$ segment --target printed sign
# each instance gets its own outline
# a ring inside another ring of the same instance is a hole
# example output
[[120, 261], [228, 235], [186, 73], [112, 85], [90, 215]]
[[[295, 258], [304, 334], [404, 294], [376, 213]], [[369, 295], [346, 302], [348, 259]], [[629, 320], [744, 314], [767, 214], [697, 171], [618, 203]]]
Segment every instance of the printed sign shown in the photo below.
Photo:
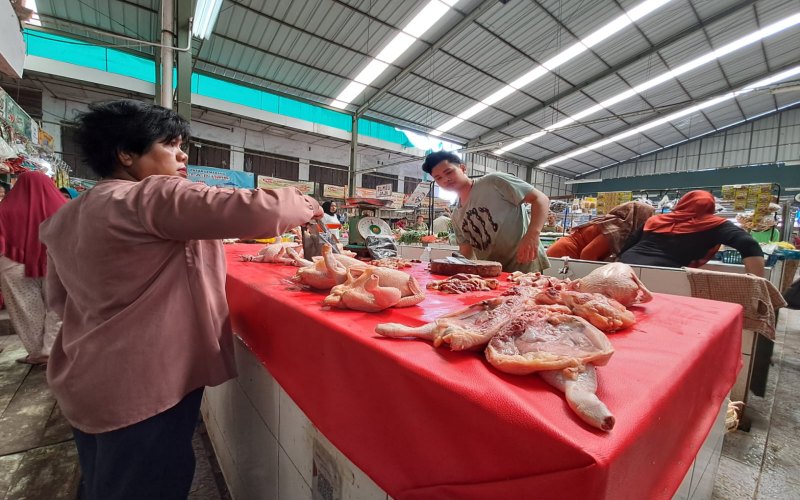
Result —
[[376, 186], [376, 198], [381, 199], [391, 199], [392, 195], [392, 184], [385, 184]]
[[404, 206], [417, 207], [421, 204], [428, 194], [430, 188], [430, 184], [426, 183], [421, 183], [416, 186], [414, 191], [406, 200]]
[[327, 198], [340, 199], [345, 199], [346, 186], [340, 186], [325, 184], [323, 188], [323, 197]]
[[304, 194], [309, 195], [314, 195], [314, 182], [308, 181], [295, 181], [266, 176], [259, 175], [257, 179], [257, 187], [267, 189], [275, 189], [287, 187], [295, 187]]
[[197, 182], [201, 182], [211, 186], [224, 187], [247, 188], [252, 189], [254, 185], [254, 174], [247, 172], [237, 171], [208, 167], [194, 166], [190, 165], [188, 168], [188, 179]]

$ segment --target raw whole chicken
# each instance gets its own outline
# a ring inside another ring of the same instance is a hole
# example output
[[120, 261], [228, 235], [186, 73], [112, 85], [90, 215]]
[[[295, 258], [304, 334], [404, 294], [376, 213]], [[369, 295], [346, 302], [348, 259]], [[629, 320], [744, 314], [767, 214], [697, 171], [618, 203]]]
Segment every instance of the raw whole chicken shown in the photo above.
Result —
[[625, 306], [629, 306], [638, 303], [644, 303], [652, 300], [652, 295], [649, 291], [641, 282], [632, 268], [626, 264], [617, 262], [605, 265], [593, 271], [585, 277], [569, 283], [569, 289], [582, 292], [599, 293], [611, 298]]
[[[443, 343], [450, 345], [451, 350], [466, 350], [483, 348], [499, 331], [506, 324], [517, 314], [530, 306], [528, 298], [517, 295], [511, 295], [482, 301], [461, 310], [441, 316], [432, 322], [418, 327], [412, 327], [395, 323], [386, 323], [377, 325], [376, 332], [384, 336], [397, 338], [410, 337], [431, 340], [436, 348]], [[568, 313], [570, 309], [562, 308], [561, 310]]]
[[549, 384], [565, 393], [568, 405], [586, 423], [604, 431], [610, 431], [616, 421], [609, 410], [596, 395], [597, 382], [594, 365], [605, 365], [613, 353], [613, 349], [605, 334], [581, 318], [569, 315], [569, 309], [564, 306], [531, 306], [531, 297], [520, 294], [483, 301], [460, 311], [442, 316], [431, 323], [415, 328], [393, 323], [379, 324], [376, 328], [377, 333], [390, 337], [411, 337], [432, 340], [436, 347], [447, 342], [452, 350], [476, 349], [487, 345], [485, 352], [488, 361], [499, 370], [515, 374], [537, 373]]
[[521, 375], [547, 370], [553, 370], [582, 367], [586, 362], [605, 366], [613, 353], [613, 348], [605, 334], [581, 318], [568, 314], [553, 312], [544, 308], [528, 310], [507, 322], [490, 341], [486, 350], [487, 361], [503, 372]]
[[347, 268], [354, 266], [364, 266], [364, 263], [354, 258], [339, 254], [334, 254], [330, 246], [325, 244], [322, 249], [323, 257], [314, 257], [313, 262], [302, 259], [298, 256], [295, 256], [295, 260], [303, 266], [297, 272], [293, 279], [305, 285], [318, 289], [329, 289], [336, 285], [344, 283], [347, 278]]
[[260, 262], [273, 263], [294, 264], [296, 253], [290, 253], [289, 249], [293, 250], [302, 246], [296, 243], [276, 242], [265, 246], [255, 255], [241, 255], [239, 260], [247, 262]]
[[604, 332], [612, 332], [632, 326], [635, 322], [635, 316], [617, 301], [599, 293], [586, 293], [564, 290], [557, 288], [545, 288], [535, 295], [534, 299], [537, 304], [563, 305], [569, 308], [573, 314], [585, 319]]
[[414, 277], [401, 271], [386, 268], [353, 266], [347, 269], [347, 280], [342, 284], [333, 287], [330, 294], [324, 301], [325, 305], [346, 309], [358, 310], [368, 312], [376, 312], [391, 307], [407, 307], [415, 305], [424, 300], [425, 295]]

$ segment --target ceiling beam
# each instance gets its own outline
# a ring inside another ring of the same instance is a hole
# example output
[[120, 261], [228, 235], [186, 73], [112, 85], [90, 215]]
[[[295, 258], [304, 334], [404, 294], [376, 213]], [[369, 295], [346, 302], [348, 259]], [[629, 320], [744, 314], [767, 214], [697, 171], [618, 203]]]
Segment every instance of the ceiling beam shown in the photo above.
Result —
[[[763, 73], [750, 79], [746, 82], [741, 83], [739, 88], [743, 88], [765, 78], [786, 70], [796, 65], [796, 61], [795, 64], [789, 64], [782, 67], [771, 73]], [[606, 137], [611, 137], [624, 131], [647, 123], [663, 115], [669, 114], [669, 112], [665, 112], [648, 117], [638, 122], [634, 123], [629, 127], [620, 128], [607, 134]], [[719, 96], [719, 90], [696, 99], [696, 102], [704, 102]], [[580, 149], [597, 142], [596, 138], [577, 145]], [[704, 132], [707, 134], [718, 130], [714, 125], [709, 122], [712, 130]], [[541, 163], [546, 163], [550, 158], [540, 159]], [[566, 153], [570, 151], [560, 152], [557, 156]], [[622, 160], [617, 163], [631, 160], [632, 157], [626, 160]], [[686, 107], [681, 109], [690, 108], [691, 102]], [[576, 161], [580, 161], [575, 158], [570, 158]], [[591, 151], [597, 153], [597, 150]]]
[[384, 95], [393, 88], [406, 76], [418, 68], [423, 64], [437, 51], [455, 37], [459, 35], [466, 28], [477, 18], [498, 4], [497, 0], [484, 0], [453, 27], [447, 30], [445, 34], [441, 37], [375, 93], [363, 104], [356, 109], [355, 115], [359, 117]]
[[580, 91], [591, 84], [599, 80], [616, 73], [627, 66], [656, 53], [673, 43], [685, 37], [703, 29], [705, 25], [727, 17], [753, 4], [758, 0], [745, 0], [705, 19], [704, 24], [698, 24], [682, 31], [654, 45], [650, 48], [625, 60], [569, 89], [562, 92], [542, 103], [524, 110], [509, 120], [493, 128], [472, 141], [476, 144], [483, 143], [492, 135], [507, 127], [523, 121], [528, 117], [571, 95]]
[[[800, 104], [796, 104], [782, 109], [776, 109], [766, 113], [753, 117], [748, 118], [733, 125], [721, 127], [710, 133], [705, 133], [674, 145], [637, 157], [604, 166], [590, 172], [580, 174], [575, 178], [580, 178], [586, 175], [593, 174], [645, 157], [682, 146], [689, 143], [704, 139], [715, 133], [717, 133], [749, 123], [761, 120], [782, 112], [794, 109], [800, 109]], [[724, 169], [728, 167], [720, 167]]]

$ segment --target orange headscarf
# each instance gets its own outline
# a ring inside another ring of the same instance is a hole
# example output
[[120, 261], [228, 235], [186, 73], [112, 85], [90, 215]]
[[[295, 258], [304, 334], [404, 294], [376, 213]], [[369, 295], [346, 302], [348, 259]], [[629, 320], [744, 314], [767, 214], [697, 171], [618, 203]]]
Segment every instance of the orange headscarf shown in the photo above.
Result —
[[685, 194], [675, 206], [672, 212], [651, 217], [644, 226], [644, 232], [683, 234], [689, 234], [708, 230], [719, 226], [727, 220], [715, 215], [715, 200], [713, 195], [705, 191], [695, 190]]

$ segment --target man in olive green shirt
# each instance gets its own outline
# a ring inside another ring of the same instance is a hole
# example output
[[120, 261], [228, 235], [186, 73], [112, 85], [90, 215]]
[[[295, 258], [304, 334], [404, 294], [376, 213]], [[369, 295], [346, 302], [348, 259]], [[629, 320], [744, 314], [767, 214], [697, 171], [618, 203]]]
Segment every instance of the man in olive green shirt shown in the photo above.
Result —
[[[541, 271], [549, 267], [549, 262], [539, 240], [539, 236], [549, 210], [549, 198], [540, 191], [517, 177], [503, 173], [492, 173], [477, 179], [470, 179], [466, 174], [466, 167], [454, 153], [436, 152], [427, 156], [422, 169], [432, 176], [439, 188], [458, 193], [457, 207], [453, 212], [452, 221], [461, 253], [467, 257], [500, 262], [506, 272], [520, 271], [525, 272]], [[525, 209], [524, 203], [531, 203], [530, 217]]]

